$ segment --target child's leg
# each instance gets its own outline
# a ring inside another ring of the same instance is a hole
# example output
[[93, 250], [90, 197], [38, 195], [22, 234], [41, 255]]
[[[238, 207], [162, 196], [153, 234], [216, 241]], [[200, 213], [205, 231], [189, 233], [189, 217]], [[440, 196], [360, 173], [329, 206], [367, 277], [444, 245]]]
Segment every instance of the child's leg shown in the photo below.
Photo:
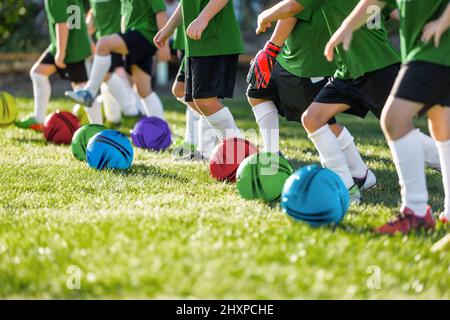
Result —
[[318, 150], [323, 165], [339, 175], [348, 189], [352, 188], [355, 183], [351, 174], [347, 160], [341, 148], [336, 134], [332, 131], [328, 123], [333, 117], [349, 109], [349, 106], [341, 104], [325, 104], [314, 102], [302, 116], [302, 123], [308, 133], [310, 138]]
[[443, 219], [450, 220], [450, 107], [444, 107], [436, 106], [429, 111], [428, 114], [430, 131], [436, 143], [439, 153], [442, 173], [442, 177], [445, 194], [445, 208], [441, 218]]
[[201, 115], [195, 110], [196, 108], [194, 102], [185, 102], [185, 82], [176, 80], [174, 83], [172, 89], [172, 94], [182, 103], [186, 106], [186, 124], [184, 142], [188, 144], [194, 145], [198, 145], [199, 138], [198, 133], [199, 123]]
[[155, 92], [152, 92], [151, 83], [151, 79], [150, 75], [143, 71], [140, 67], [136, 65], [132, 65], [131, 68], [132, 78], [137, 88], [139, 94], [142, 99], [143, 106], [145, 110], [146, 116], [150, 117], [151, 116], [160, 117], [158, 118], [164, 119], [164, 111], [163, 106], [158, 96]]
[[262, 99], [255, 99], [249, 97], [248, 100], [251, 106], [263, 140], [264, 146], [264, 151], [267, 152], [277, 153], [280, 151], [279, 140], [279, 116], [278, 111], [273, 101]]
[[119, 104], [112, 94], [111, 95], [110, 89], [107, 84], [105, 84], [105, 83], [101, 85], [101, 93], [106, 121], [112, 124], [118, 124], [120, 123], [122, 118], [121, 109]]
[[399, 178], [402, 198], [402, 212], [407, 208], [411, 210], [418, 216], [425, 216], [427, 212], [428, 202], [428, 193], [426, 184], [424, 152], [419, 141], [419, 133], [414, 129], [413, 118], [420, 111], [423, 105], [421, 104], [397, 98], [390, 97], [383, 111], [381, 122], [383, 130], [388, 141]]
[[117, 53], [123, 55], [128, 54], [128, 49], [122, 37], [116, 34], [102, 38], [97, 44], [96, 51], [92, 68], [88, 82], [86, 88], [92, 95], [92, 96], [96, 96], [99, 90], [100, 86], [108, 72], [110, 68], [111, 64], [111, 53]]
[[[101, 107], [101, 103], [96, 98], [92, 105], [92, 107], [85, 107], [85, 110], [88, 115], [88, 117], [90, 124], [98, 124], [102, 125], [103, 123], [103, 117]], [[72, 89], [77, 90], [84, 87], [86, 83], [72, 83]]]

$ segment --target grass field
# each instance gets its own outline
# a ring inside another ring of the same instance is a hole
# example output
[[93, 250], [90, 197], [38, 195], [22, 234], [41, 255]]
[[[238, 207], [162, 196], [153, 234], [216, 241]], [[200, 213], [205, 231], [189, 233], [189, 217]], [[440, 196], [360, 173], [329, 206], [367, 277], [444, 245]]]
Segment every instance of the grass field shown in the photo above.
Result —
[[[235, 299], [398, 298], [450, 299], [450, 260], [448, 252], [430, 253], [430, 246], [448, 232], [441, 224], [436, 232], [391, 237], [374, 235], [370, 230], [392, 217], [398, 209], [399, 189], [394, 167], [376, 119], [371, 118], [364, 122], [347, 117], [341, 117], [355, 136], [363, 154], [380, 181], [377, 189], [366, 193], [364, 205], [353, 206], [342, 224], [335, 228], [312, 229], [305, 225], [289, 221], [276, 204], [241, 200], [233, 185], [212, 181], [205, 165], [172, 162], [170, 151], [161, 154], [137, 150], [133, 168], [127, 172], [97, 172], [74, 159], [68, 147], [50, 145], [44, 142], [41, 134], [9, 127], [0, 129], [0, 298], [168, 298]], [[318, 162], [317, 153], [298, 125], [282, 122], [282, 150], [295, 167]], [[182, 132], [184, 125], [184, 109], [172, 100], [165, 100], [168, 118], [175, 132]], [[437, 211], [442, 209], [443, 192], [438, 173], [427, 171], [431, 201]], [[253, 115], [244, 101], [231, 104], [239, 125], [245, 129], [256, 128]], [[32, 99], [20, 98], [18, 102], [23, 115], [32, 109]], [[50, 108], [70, 109], [70, 104], [63, 100], [54, 100]]]

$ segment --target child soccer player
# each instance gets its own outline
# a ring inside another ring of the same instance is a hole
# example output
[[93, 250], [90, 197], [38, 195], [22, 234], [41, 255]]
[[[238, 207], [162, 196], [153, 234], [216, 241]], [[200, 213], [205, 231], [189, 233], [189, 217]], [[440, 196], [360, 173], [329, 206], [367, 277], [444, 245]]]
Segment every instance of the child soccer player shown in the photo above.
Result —
[[[399, 70], [400, 56], [389, 41], [383, 20], [380, 18], [379, 25], [372, 28], [362, 28], [355, 33], [354, 40], [355, 44], [354, 48], [344, 52], [339, 50], [336, 61], [338, 68], [333, 78], [331, 78], [302, 116], [302, 123], [319, 152], [323, 165], [336, 172], [350, 191], [353, 199], [360, 197], [358, 187], [354, 182], [348, 163], [336, 137], [331, 130], [328, 123], [334, 116], [343, 112], [364, 118], [370, 111], [380, 118], [383, 108]], [[273, 21], [291, 16], [305, 10], [321, 10], [327, 22], [326, 24], [331, 34], [338, 29], [340, 25], [357, 4], [359, 0], [285, 0], [272, 8], [262, 13], [258, 18], [258, 32], [265, 31]], [[418, 133], [420, 143], [429, 150], [429, 165], [439, 169], [439, 159], [437, 151], [432, 139], [422, 133]]]
[[404, 1], [390, 1], [363, 0], [331, 39], [326, 52], [330, 59], [333, 57], [333, 50], [342, 42], [347, 49], [352, 39], [353, 31], [364, 22], [368, 6], [373, 5], [385, 6], [386, 2], [399, 5], [401, 19], [402, 67], [382, 115], [382, 126], [393, 156], [400, 182], [402, 198], [401, 213], [397, 219], [377, 229], [382, 234], [406, 233], [420, 229], [434, 229], [435, 223], [428, 201], [428, 193], [426, 184], [424, 150], [419, 142], [419, 136], [414, 128], [413, 119], [416, 115], [427, 114], [429, 121], [429, 127], [438, 148], [442, 167], [442, 175], [445, 194], [445, 209], [440, 218], [445, 222], [450, 216], [450, 66], [450, 31], [450, 4], [448, 0], [423, 1], [416, 0]]
[[[15, 121], [18, 127], [42, 131], [47, 109], [51, 94], [51, 85], [48, 77], [57, 72], [61, 78], [71, 80], [73, 88], [82, 87], [88, 79], [85, 61], [91, 54], [91, 48], [86, 26], [84, 22], [85, 13], [82, 1], [78, 0], [45, 0], [45, 9], [48, 21], [51, 44], [34, 65], [31, 70], [30, 75], [33, 85], [34, 103], [34, 114], [23, 119]], [[90, 122], [101, 124], [102, 120], [100, 105], [96, 104], [94, 107], [87, 110]], [[81, 21], [80, 27], [69, 25], [71, 6], [73, 6], [73, 14], [81, 14], [73, 20]]]
[[[122, 6], [122, 13], [125, 24], [125, 33], [118, 33], [104, 37], [97, 43], [95, 56], [90, 78], [85, 88], [79, 90], [65, 92], [67, 96], [76, 102], [87, 106], [91, 105], [99, 90], [101, 83], [110, 69], [112, 64], [112, 53], [116, 53], [122, 55], [126, 55], [126, 66], [132, 76], [132, 80], [136, 86], [147, 116], [152, 116], [164, 118], [162, 104], [156, 93], [151, 91], [151, 77], [153, 57], [157, 50], [153, 44], [152, 40], [158, 29], [165, 25], [167, 21], [167, 17], [163, 0], [121, 0]], [[160, 51], [159, 59], [165, 61], [170, 59], [170, 50], [167, 44]]]
[[[106, 86], [101, 86], [102, 97], [105, 107], [106, 118], [112, 122], [120, 122], [121, 116], [121, 108], [125, 116], [135, 116], [140, 113], [133, 98], [134, 93], [129, 83], [115, 73], [116, 69], [123, 67], [124, 63], [122, 55], [115, 53], [111, 53], [111, 66], [104, 80]], [[95, 33], [97, 41], [106, 36], [121, 32], [121, 0], [90, 0], [91, 9], [88, 14], [88, 29], [91, 34]], [[117, 105], [121, 106], [116, 111], [113, 106]], [[107, 116], [111, 113], [110, 117]]]
[[[294, 17], [278, 21], [270, 40], [258, 54], [253, 61], [249, 76], [250, 83], [247, 92], [249, 102], [252, 106], [264, 143], [264, 152], [279, 153], [279, 114], [284, 116], [287, 120], [301, 122], [302, 115], [334, 73], [337, 67], [334, 63], [329, 63], [322, 54], [329, 38], [329, 34], [324, 17], [320, 11], [305, 10]], [[361, 190], [366, 190], [375, 186], [376, 182], [375, 175], [367, 167], [361, 157], [352, 136], [348, 130], [337, 123], [334, 118], [329, 121], [332, 132], [338, 137], [338, 141], [348, 163], [352, 177]]]
[[[219, 99], [226, 98], [232, 98], [234, 89], [236, 73], [238, 62], [238, 55], [244, 52], [242, 37], [235, 15], [232, 1], [226, 0], [211, 0], [207, 1], [195, 0], [182, 0], [179, 6], [167, 25], [159, 32], [154, 41], [159, 46], [163, 46], [182, 22], [186, 30], [186, 91], [185, 98], [187, 102], [193, 102], [198, 110], [204, 117], [215, 132], [219, 139], [223, 139], [242, 136], [229, 109], [223, 105]], [[200, 132], [201, 141], [196, 151], [186, 156], [183, 160], [205, 160], [208, 156], [205, 150], [205, 134]]]

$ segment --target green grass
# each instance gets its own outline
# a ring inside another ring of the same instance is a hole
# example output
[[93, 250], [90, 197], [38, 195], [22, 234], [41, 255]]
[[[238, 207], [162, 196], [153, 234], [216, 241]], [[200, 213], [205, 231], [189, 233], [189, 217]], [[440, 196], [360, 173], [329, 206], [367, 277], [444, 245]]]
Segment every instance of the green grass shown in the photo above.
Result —
[[[386, 144], [374, 117], [364, 121], [342, 116], [343, 121], [354, 134], [364, 156], [377, 175], [379, 182], [378, 188], [365, 194], [365, 204], [351, 208], [343, 223], [339, 227], [314, 229], [286, 218], [277, 205], [240, 199], [234, 185], [212, 181], [206, 165], [173, 163], [170, 152], [156, 153], [137, 150], [133, 168], [127, 172], [97, 172], [74, 159], [69, 148], [45, 143], [40, 134], [9, 127], [0, 129], [0, 298], [212, 298], [249, 299], [272, 298], [276, 299], [411, 298], [450, 299], [449, 252], [431, 253], [430, 246], [448, 231], [440, 225], [436, 232], [389, 237], [372, 234], [371, 229], [392, 217], [398, 209], [399, 191], [395, 170]], [[318, 162], [317, 153], [299, 125], [282, 122], [282, 151], [297, 166]], [[252, 114], [245, 102], [230, 103], [240, 126], [245, 129], [256, 129]], [[184, 109], [172, 100], [165, 100], [172, 129], [180, 134], [184, 126]], [[443, 193], [438, 173], [427, 171], [431, 200], [437, 211], [442, 208]], [[380, 289], [369, 288], [374, 265], [381, 275]], [[23, 115], [32, 109], [32, 101], [22, 97], [18, 102]], [[63, 100], [54, 100], [50, 108], [70, 109], [70, 104]], [[69, 289], [67, 284], [80, 274], [81, 289]]]

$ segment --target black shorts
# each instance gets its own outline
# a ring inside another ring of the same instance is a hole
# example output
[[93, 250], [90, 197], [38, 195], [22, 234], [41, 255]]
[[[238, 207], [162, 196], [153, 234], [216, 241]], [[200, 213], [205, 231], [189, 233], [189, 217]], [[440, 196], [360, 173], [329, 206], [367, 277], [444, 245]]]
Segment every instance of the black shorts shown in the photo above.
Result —
[[111, 56], [111, 66], [109, 70], [110, 73], [114, 72], [117, 68], [122, 67], [124, 67], [124, 57], [121, 55], [116, 53], [112, 53]]
[[[301, 122], [301, 117], [327, 82], [329, 78], [323, 78], [322, 80], [314, 81], [310, 78], [299, 77], [284, 69], [281, 65], [277, 63], [274, 68], [267, 88], [261, 89], [256, 89], [250, 85], [247, 89], [247, 96], [254, 99], [261, 99], [273, 101], [277, 108], [280, 115], [290, 121]], [[337, 123], [334, 118], [329, 124]]]
[[335, 78], [331, 78], [315, 99], [315, 102], [327, 104], [344, 104], [350, 106], [350, 109], [345, 112], [346, 113], [360, 117], [364, 119], [370, 110], [376, 117], [380, 118], [382, 111], [391, 91], [400, 68], [400, 64], [393, 64], [382, 69], [370, 72], [357, 79], [344, 80]]
[[119, 33], [119, 34], [126, 44], [128, 50], [128, 54], [125, 59], [125, 67], [128, 73], [131, 73], [131, 66], [136, 65], [142, 70], [146, 73], [151, 76], [152, 74], [153, 58], [157, 50], [139, 31], [128, 31], [125, 33]]
[[436, 105], [450, 107], [450, 67], [426, 62], [413, 61], [403, 65], [392, 90], [392, 95], [398, 98], [423, 104], [424, 106], [420, 113], [423, 114]]
[[40, 64], [54, 65], [56, 68], [59, 75], [62, 79], [69, 80], [74, 83], [83, 83], [88, 81], [88, 74], [85, 62], [84, 60], [79, 62], [67, 64], [65, 69], [61, 69], [56, 66], [54, 58], [52, 54], [48, 50], [42, 60], [41, 60]]
[[238, 64], [238, 55], [224, 55], [220, 56], [200, 57], [186, 57], [186, 97], [185, 95], [186, 101], [190, 102], [194, 99], [203, 99], [217, 97], [221, 99], [226, 98], [232, 98], [233, 96]]

